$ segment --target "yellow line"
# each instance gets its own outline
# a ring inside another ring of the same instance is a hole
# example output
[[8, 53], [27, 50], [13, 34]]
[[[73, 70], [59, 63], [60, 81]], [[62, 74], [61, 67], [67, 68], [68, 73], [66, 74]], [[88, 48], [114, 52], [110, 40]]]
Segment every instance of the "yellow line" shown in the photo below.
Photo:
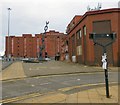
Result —
[[87, 73], [81, 73], [77, 72], [79, 73], [75, 73], [71, 74], [73, 73], [69, 74], [70, 73], [66, 74], [68, 73], [63, 74], [65, 73], [61, 74], [55, 74], [43, 76], [37, 76], [32, 78], [40, 78], [45, 77], [43, 78], [48, 77], [52, 77], [50, 76], [55, 77], [68, 75], [81, 75], [86, 74], [84, 75], [91, 74], [95, 74], [100, 73], [98, 74], [102, 73], [101, 74], [105, 72], [99, 72]]
[[27, 78], [43, 78], [52, 77], [50, 76], [55, 77], [69, 75], [81, 75], [85, 74], [85, 75], [89, 74], [102, 73], [104, 72], [100, 72], [86, 73], [81, 73], [77, 72], [79, 73], [75, 73], [71, 74], [73, 73], [69, 74], [65, 73], [67, 74], [62, 73], [64, 74], [56, 74], [48, 75], [44, 76], [46, 75], [41, 76], [43, 75], [38, 76], [40, 75], [36, 76], [31, 77], [33, 76], [29, 77], [25, 77], [19, 78], [13, 78], [5, 80], [2, 80], [2, 82], [7, 82], [12, 81], [10, 82], [18, 80], [23, 80]]
[[[18, 101], [27, 99], [40, 96], [47, 94], [52, 94], [57, 92], [57, 91], [53, 91], [55, 92], [50, 92], [43, 94], [38, 93], [34, 93], [26, 95], [13, 98], [8, 99], [0, 100], [0, 103], [6, 103]], [[97, 84], [90, 84], [78, 86], [74, 86], [65, 88], [58, 89], [58, 91], [59, 92], [60, 91], [64, 91], [62, 92], [66, 91], [76, 88], [85, 87], [89, 86], [93, 86], [102, 85], [106, 83], [99, 83]], [[116, 83], [118, 82], [110, 82], [110, 84]]]
[[[104, 85], [106, 83], [98, 83], [94, 84], [87, 84], [78, 86], [74, 86], [65, 88], [57, 89], [64, 92], [65, 91], [71, 90], [71, 89], [84, 87], [91, 86]], [[116, 83], [117, 85], [117, 82], [110, 82], [110, 84], [112, 84]]]
[[17, 96], [19, 97], [12, 98], [1, 100], [0, 99], [0, 103], [7, 103], [19, 101], [27, 99], [36, 97], [41, 96], [47, 94], [52, 94], [56, 92], [50, 92], [48, 93], [42, 94], [38, 93], [34, 93], [22, 96]]
[[29, 98], [36, 97], [41, 95], [43, 94], [37, 93], [32, 93], [34, 94], [30, 94], [23, 96], [18, 97], [7, 99], [5, 99], [0, 102], [4, 103], [7, 103], [17, 101]]

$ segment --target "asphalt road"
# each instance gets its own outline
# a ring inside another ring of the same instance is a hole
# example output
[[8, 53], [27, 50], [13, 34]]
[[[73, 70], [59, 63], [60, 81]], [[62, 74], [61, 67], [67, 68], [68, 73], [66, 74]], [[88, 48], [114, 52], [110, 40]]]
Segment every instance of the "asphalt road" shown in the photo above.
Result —
[[[62, 88], [77, 86], [85, 85], [90, 84], [95, 84], [104, 83], [104, 72], [100, 72], [102, 73], [86, 73], [67, 75], [55, 76], [51, 76], [41, 77], [41, 76], [25, 78], [17, 80], [15, 79], [7, 81], [3, 81], [2, 86], [2, 95], [3, 99], [11, 98], [28, 94], [34, 93], [38, 93], [42, 94], [54, 91], [57, 91]], [[118, 72], [110, 72], [109, 75], [109, 82], [118, 82]], [[73, 93], [77, 91], [80, 91], [91, 88], [88, 86], [87, 88], [83, 88], [78, 90], [72, 90], [67, 92], [67, 94]], [[94, 88], [96, 87], [91, 87]]]

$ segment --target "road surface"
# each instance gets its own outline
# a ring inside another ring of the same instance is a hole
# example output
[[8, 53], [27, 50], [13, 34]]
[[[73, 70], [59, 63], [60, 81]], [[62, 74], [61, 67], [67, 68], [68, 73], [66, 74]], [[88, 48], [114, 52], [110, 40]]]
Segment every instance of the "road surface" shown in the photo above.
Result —
[[[89, 73], [83, 74], [85, 73], [75, 74], [68, 75], [50, 76], [46, 76], [40, 77], [42, 76], [32, 77], [28, 77], [19, 79], [15, 79], [4, 81], [3, 80], [2, 87], [2, 93], [3, 99], [6, 99], [20, 96], [33, 93], [37, 93], [44, 94], [50, 92], [57, 91], [62, 88], [64, 88], [78, 86], [86, 85], [91, 84], [98, 84], [99, 88], [101, 86], [105, 86], [104, 84], [104, 72], [100, 72], [102, 73]], [[118, 72], [110, 72], [109, 75], [109, 82], [112, 83], [117, 83], [118, 81]], [[78, 90], [74, 89], [70, 91], [67, 92], [67, 94], [76, 93], [74, 92], [85, 90], [91, 88], [96, 88], [93, 86], [94, 87], [89, 87], [89, 86], [85, 88], [79, 88]], [[99, 84], [103, 83], [102, 85]]]

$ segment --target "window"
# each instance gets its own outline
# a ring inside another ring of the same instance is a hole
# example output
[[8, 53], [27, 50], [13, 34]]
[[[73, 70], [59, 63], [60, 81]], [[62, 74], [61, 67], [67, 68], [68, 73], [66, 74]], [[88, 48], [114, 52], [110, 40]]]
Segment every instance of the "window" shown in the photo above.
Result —
[[78, 32], [77, 30], [76, 36], [77, 34], [77, 39], [80, 39], [82, 37], [81, 32], [81, 30], [79, 30]]
[[81, 46], [77, 46], [77, 55], [82, 55], [82, 46], [80, 45]]
[[68, 45], [68, 41], [66, 41], [67, 46]]
[[74, 57], [75, 53], [75, 47], [76, 49], [75, 44], [75, 34], [73, 34], [71, 38], [72, 44], [72, 54]]
[[84, 26], [83, 29], [84, 35], [86, 35], [86, 26]]

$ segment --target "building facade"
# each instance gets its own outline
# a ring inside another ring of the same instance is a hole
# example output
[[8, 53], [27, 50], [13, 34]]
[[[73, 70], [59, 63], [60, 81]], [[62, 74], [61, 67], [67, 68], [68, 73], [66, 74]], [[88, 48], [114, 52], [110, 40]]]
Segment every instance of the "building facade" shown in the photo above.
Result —
[[62, 37], [61, 50], [61, 61], [67, 60], [68, 61], [69, 60], [68, 47], [68, 37], [67, 36], [63, 38]]
[[[90, 40], [89, 38], [89, 34], [92, 33], [100, 34], [111, 33], [116, 33], [116, 39], [114, 43], [107, 47], [107, 52], [108, 64], [111, 65], [117, 66], [120, 65], [120, 32], [119, 28], [120, 22], [118, 18], [120, 14], [120, 10], [119, 8], [116, 8], [112, 9], [108, 9], [102, 10], [90, 11], [86, 12], [83, 16], [75, 16], [69, 24], [68, 23], [67, 30], [69, 45], [69, 52], [70, 60], [74, 62], [77, 62], [82, 64], [93, 65], [102, 65], [101, 60], [103, 52], [102, 47], [97, 45], [94, 45], [93, 40]], [[101, 43], [105, 43], [110, 40], [107, 39], [107, 40], [103, 38], [104, 39], [97, 40]]]
[[[6, 37], [6, 47], [5, 54], [6, 56], [10, 55], [11, 57], [22, 58], [38, 58], [40, 53], [40, 47], [42, 44], [42, 35], [44, 34], [40, 33], [42, 34], [35, 34], [35, 36], [32, 36], [32, 34], [24, 34], [21, 36], [14, 36]], [[62, 38], [66, 37], [67, 36], [63, 33], [60, 33], [53, 30], [52, 30], [48, 32], [46, 32], [45, 39], [45, 49], [43, 51], [43, 57], [45, 57], [45, 53], [47, 53], [48, 57], [56, 57], [54, 56], [58, 53], [61, 53]]]

